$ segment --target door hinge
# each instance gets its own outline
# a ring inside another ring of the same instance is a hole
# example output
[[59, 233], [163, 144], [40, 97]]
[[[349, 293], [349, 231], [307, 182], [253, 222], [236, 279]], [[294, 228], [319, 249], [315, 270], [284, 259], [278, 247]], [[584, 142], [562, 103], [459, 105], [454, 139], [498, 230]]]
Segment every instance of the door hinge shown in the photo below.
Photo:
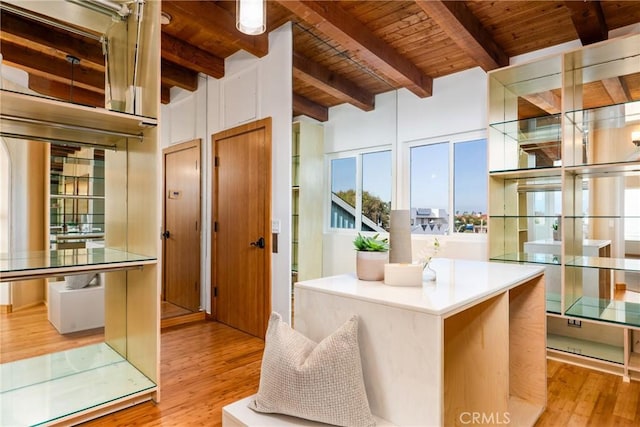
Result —
[[219, 158], [217, 155], [214, 160], [214, 166], [217, 167], [218, 167], [220, 163]]
[[217, 291], [217, 287], [214, 287], [213, 289], [214, 293], [214, 297], [217, 297], [218, 293]]
[[217, 222], [218, 221], [214, 222], [214, 232], [217, 232], [218, 230], [218, 224]]

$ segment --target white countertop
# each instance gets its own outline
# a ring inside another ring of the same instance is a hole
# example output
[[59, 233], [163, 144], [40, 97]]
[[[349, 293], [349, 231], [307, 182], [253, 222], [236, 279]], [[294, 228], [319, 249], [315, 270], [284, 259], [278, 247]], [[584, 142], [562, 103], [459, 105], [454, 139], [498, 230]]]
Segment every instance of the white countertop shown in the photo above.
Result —
[[359, 281], [353, 273], [295, 283], [298, 289], [307, 289], [357, 299], [370, 301], [386, 305], [437, 315], [445, 315], [453, 314], [466, 306], [473, 305], [492, 296], [514, 287], [544, 272], [545, 268], [541, 266], [493, 262], [487, 262], [438, 258], [431, 261], [431, 268], [437, 272], [437, 283], [425, 282], [419, 287], [403, 287], [386, 285], [382, 282]]

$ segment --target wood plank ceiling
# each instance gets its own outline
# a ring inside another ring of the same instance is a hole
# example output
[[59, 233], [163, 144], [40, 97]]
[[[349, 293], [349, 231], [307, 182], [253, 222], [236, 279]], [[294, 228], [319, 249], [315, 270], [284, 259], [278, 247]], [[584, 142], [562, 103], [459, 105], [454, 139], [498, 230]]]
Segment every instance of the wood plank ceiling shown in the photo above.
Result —
[[[607, 39], [608, 31], [640, 22], [640, 1], [444, 1], [426, 0], [404, 1], [325, 1], [271, 0], [267, 2], [267, 33], [259, 36], [246, 36], [235, 29], [235, 1], [202, 1], [162, 0], [162, 10], [170, 21], [162, 27], [161, 52], [162, 103], [170, 103], [170, 88], [175, 86], [191, 91], [197, 88], [199, 73], [216, 78], [224, 77], [224, 59], [242, 49], [260, 58], [269, 52], [268, 33], [288, 21], [292, 22], [294, 46], [292, 89], [295, 115], [304, 114], [322, 121], [327, 120], [329, 107], [349, 103], [367, 112], [375, 109], [375, 95], [403, 87], [422, 98], [433, 95], [433, 79], [476, 67], [487, 71], [507, 65], [511, 57], [578, 39], [585, 45]], [[41, 93], [92, 105], [102, 105], [104, 96], [104, 63], [99, 42], [61, 31], [2, 10], [0, 48], [5, 62], [28, 71], [30, 88]], [[640, 78], [634, 74], [621, 81], [594, 88], [594, 103], [623, 102], [640, 99]], [[553, 110], [556, 94], [550, 93], [543, 96], [521, 99], [521, 110], [525, 116], [535, 116]], [[72, 67], [67, 55], [79, 58], [80, 62]], [[73, 89], [70, 83], [73, 69]]]

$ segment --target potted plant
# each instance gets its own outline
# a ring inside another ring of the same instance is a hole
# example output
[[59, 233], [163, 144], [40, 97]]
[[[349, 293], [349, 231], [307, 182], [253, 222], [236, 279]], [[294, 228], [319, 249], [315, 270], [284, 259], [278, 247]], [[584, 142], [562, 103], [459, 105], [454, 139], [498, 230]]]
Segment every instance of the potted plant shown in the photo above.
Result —
[[371, 281], [382, 281], [384, 278], [384, 266], [388, 261], [388, 256], [389, 246], [387, 237], [380, 239], [378, 234], [371, 237], [364, 236], [360, 232], [353, 242], [354, 246], [357, 251], [356, 266], [357, 279]]

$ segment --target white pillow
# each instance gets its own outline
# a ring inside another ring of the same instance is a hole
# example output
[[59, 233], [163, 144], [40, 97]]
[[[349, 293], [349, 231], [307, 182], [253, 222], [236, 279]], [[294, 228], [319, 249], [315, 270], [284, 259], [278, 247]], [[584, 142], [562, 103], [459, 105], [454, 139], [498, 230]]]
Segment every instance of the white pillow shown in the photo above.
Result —
[[97, 276], [97, 273], [89, 273], [85, 274], [69, 275], [65, 276], [66, 288], [69, 289], [80, 289], [88, 286], [91, 281]]
[[358, 321], [355, 315], [332, 334], [319, 343], [315, 343], [282, 321], [281, 316], [275, 312], [271, 314], [265, 340], [265, 348], [262, 361], [261, 374], [258, 392], [248, 407], [258, 412], [285, 414], [311, 420], [341, 426], [357, 427], [362, 426], [375, 426], [375, 421], [370, 410], [364, 384], [357, 336], [358, 328]]

